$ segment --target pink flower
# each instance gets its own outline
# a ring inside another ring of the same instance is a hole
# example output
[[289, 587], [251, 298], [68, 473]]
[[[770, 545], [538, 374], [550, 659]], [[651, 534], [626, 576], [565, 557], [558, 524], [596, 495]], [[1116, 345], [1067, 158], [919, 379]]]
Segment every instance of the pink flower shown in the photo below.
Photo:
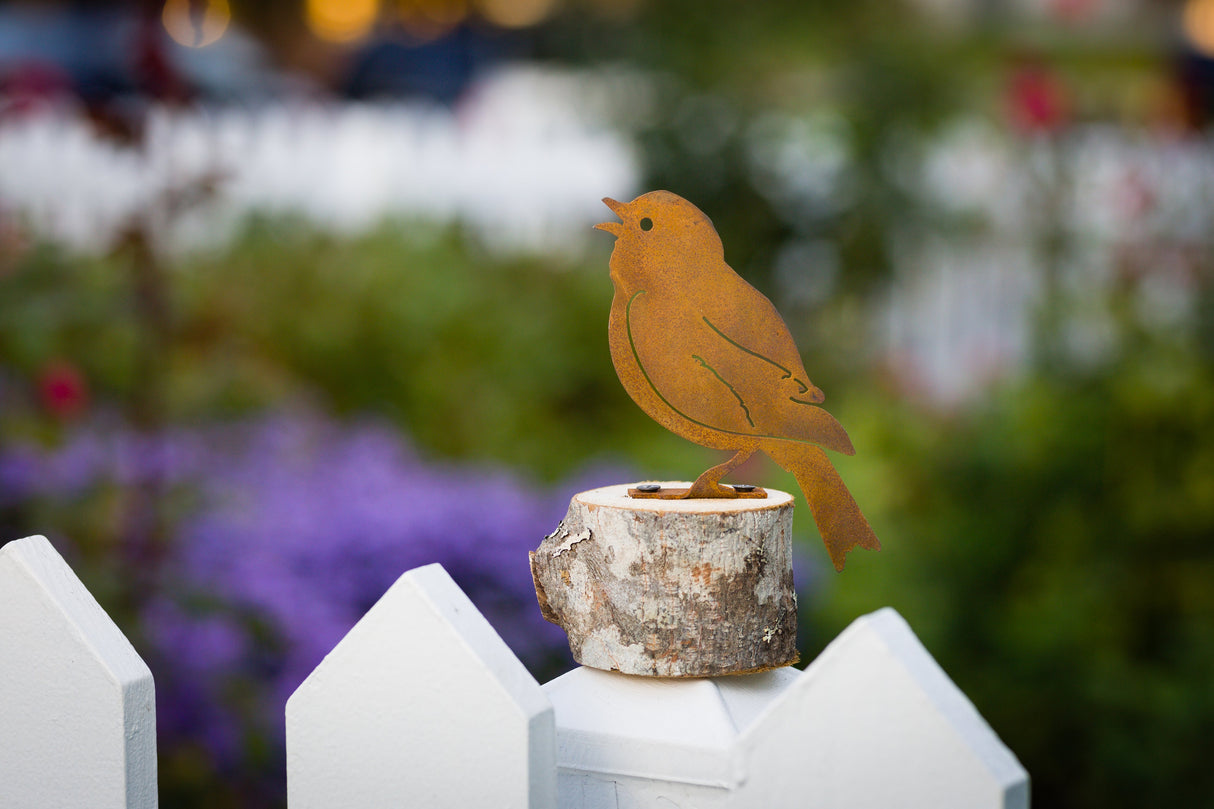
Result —
[[77, 416], [86, 409], [89, 399], [88, 385], [83, 375], [75, 365], [63, 360], [55, 360], [44, 367], [39, 375], [38, 382], [38, 391], [42, 405], [55, 417], [65, 419]]
[[1069, 118], [1070, 109], [1069, 96], [1061, 79], [1052, 71], [1040, 64], [1028, 62], [1014, 70], [1008, 85], [1006, 104], [1011, 126], [1025, 134], [1052, 132], [1062, 127]]
[[1097, 0], [1050, 0], [1050, 10], [1055, 17], [1065, 23], [1081, 23], [1095, 17], [1101, 9], [1101, 3]]

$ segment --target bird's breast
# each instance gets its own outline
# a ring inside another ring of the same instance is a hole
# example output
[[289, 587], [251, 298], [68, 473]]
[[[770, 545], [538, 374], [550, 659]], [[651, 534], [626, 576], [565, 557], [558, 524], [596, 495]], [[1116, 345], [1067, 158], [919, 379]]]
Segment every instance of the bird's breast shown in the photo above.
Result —
[[712, 399], [695, 392], [693, 384], [704, 381], [694, 373], [695, 349], [687, 342], [696, 333], [694, 313], [679, 304], [679, 300], [639, 288], [626, 295], [617, 294], [612, 306], [609, 324], [609, 340], [614, 367], [625, 390], [647, 415], [671, 431], [702, 445], [722, 449], [737, 448], [739, 436], [729, 436], [714, 428], [713, 419], [704, 420], [698, 411]]
[[629, 289], [620, 285], [613, 300], [609, 322], [609, 344], [614, 367], [626, 391], [648, 415], [656, 419], [664, 407], [661, 397], [644, 365], [642, 357], [652, 351], [654, 337], [645, 326], [654, 319], [643, 315], [652, 314], [653, 305], [652, 294], [643, 289]]

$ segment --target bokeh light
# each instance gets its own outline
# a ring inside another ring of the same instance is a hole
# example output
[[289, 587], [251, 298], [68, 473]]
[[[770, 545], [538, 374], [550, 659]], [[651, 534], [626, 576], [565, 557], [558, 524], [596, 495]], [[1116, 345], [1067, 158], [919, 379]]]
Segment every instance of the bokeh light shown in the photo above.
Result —
[[[161, 803], [179, 809], [286, 807], [282, 701], [407, 566], [442, 561], [542, 682], [566, 665], [563, 633], [539, 617], [525, 555], [560, 518], [572, 492], [595, 486], [580, 471], [613, 464], [608, 482], [699, 474], [714, 455], [648, 420], [621, 389], [606, 346], [611, 240], [590, 227], [609, 213], [599, 200], [669, 187], [713, 217], [731, 266], [771, 297], [858, 451], [837, 468], [886, 547], [833, 574], [808, 512], [795, 518], [805, 660], [861, 614], [893, 603], [1029, 771], [1041, 806], [1214, 806], [1214, 773], [1203, 753], [1214, 714], [1214, 227], [1214, 0], [912, 0], [908, 3], [702, 0], [153, 0], [0, 1], [0, 540], [46, 534], [145, 652], [157, 677]], [[769, 463], [738, 471], [733, 478], [795, 491], [794, 479]]]
[[316, 36], [326, 41], [342, 43], [356, 41], [363, 38], [371, 31], [379, 15], [379, 0], [307, 0], [305, 11], [307, 25]]
[[483, 16], [492, 24], [505, 28], [525, 28], [539, 24], [550, 16], [556, 7], [556, 0], [479, 0], [478, 7]]
[[397, 0], [397, 12], [402, 25], [412, 36], [420, 40], [434, 39], [448, 32], [466, 19], [468, 12], [466, 0]]
[[1184, 8], [1182, 17], [1184, 34], [1190, 43], [1198, 50], [1207, 56], [1214, 56], [1214, 0], [1188, 0]]
[[191, 0], [166, 0], [162, 13], [162, 20], [166, 31], [174, 41], [186, 47], [199, 48], [212, 44], [221, 38], [228, 27], [231, 17], [229, 3], [225, 0], [205, 0], [205, 2], [191, 2]]
[[1189, 0], [1185, 5], [1185, 9], [1181, 17], [1185, 32], [1185, 37], [1193, 47], [1209, 56], [1214, 56], [1214, 0]]

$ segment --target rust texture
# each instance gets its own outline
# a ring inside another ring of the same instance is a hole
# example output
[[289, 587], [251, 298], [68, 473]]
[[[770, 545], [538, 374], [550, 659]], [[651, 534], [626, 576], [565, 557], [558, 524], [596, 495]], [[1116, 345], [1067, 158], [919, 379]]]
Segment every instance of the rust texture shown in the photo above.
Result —
[[609, 266], [615, 292], [609, 319], [609, 343], [614, 366], [626, 391], [649, 416], [672, 432], [706, 447], [734, 452], [730, 459], [703, 472], [684, 495], [693, 498], [736, 498], [740, 494], [719, 480], [759, 450], [794, 475], [807, 500], [835, 568], [842, 571], [846, 553], [856, 546], [878, 551], [879, 540], [822, 448], [852, 455], [856, 451], [843, 427], [821, 406], [825, 394], [810, 381], [785, 323], [771, 302], [726, 264], [722, 244], [709, 218], [687, 200], [667, 191], [653, 191], [626, 203], [603, 199], [620, 220], [594, 226], [617, 237]]

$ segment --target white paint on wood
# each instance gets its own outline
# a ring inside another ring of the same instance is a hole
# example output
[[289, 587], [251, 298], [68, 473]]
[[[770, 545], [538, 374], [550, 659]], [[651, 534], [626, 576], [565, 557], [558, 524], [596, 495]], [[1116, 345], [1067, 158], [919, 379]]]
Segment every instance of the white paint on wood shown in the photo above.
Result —
[[558, 786], [562, 807], [598, 806], [607, 794], [623, 794], [642, 805], [660, 805], [660, 799], [685, 801], [694, 806], [721, 805], [746, 780], [746, 768], [737, 746], [738, 735], [773, 699], [801, 675], [796, 669], [784, 668], [756, 674], [704, 679], [667, 679], [633, 676], [580, 667], [544, 685], [556, 711]]
[[421, 807], [550, 809], [556, 803], [555, 732], [551, 705], [538, 684], [440, 565], [434, 564], [405, 573], [323, 661], [288, 701], [286, 716], [289, 803], [292, 809], [334, 808]]
[[740, 741], [749, 763], [749, 776], [767, 797], [769, 807], [803, 805], [782, 795], [811, 796], [823, 806], [847, 806], [855, 809], [901, 807], [1025, 809], [1028, 805], [1028, 774], [918, 640], [904, 619], [889, 607], [854, 621], [747, 730]]
[[157, 806], [154, 687], [151, 672], [133, 647], [46, 539], [36, 535], [0, 547], [0, 806], [65, 809], [151, 809]]
[[759, 674], [698, 680], [661, 680], [579, 668], [543, 686], [556, 708], [559, 805], [565, 809], [614, 809], [679, 806], [772, 809], [802, 806], [947, 809], [1027, 809], [1028, 774], [934, 661], [896, 611], [886, 609], [857, 620], [803, 672], [787, 668]]
[[[789, 667], [753, 675], [683, 680], [644, 678], [580, 667], [540, 688], [440, 565], [405, 573], [302, 685], [287, 705], [288, 781], [291, 807], [501, 807], [592, 809], [788, 807], [1028, 809], [1029, 785], [1027, 773], [918, 641], [901, 616], [888, 608], [853, 622], [803, 673]], [[30, 537], [0, 549], [0, 807], [154, 809], [157, 804], [153, 683], [148, 667], [44, 537]]]

